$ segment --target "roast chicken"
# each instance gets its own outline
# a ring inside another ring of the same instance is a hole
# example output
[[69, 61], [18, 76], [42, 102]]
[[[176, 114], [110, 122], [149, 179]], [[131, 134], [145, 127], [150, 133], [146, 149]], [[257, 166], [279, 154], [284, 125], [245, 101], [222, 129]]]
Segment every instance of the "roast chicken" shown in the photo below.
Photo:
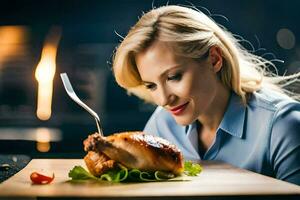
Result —
[[123, 132], [104, 137], [97, 133], [90, 135], [84, 142], [84, 149], [88, 152], [84, 159], [85, 162], [89, 170], [93, 175], [98, 176], [105, 172], [107, 170], [114, 167], [116, 163], [120, 163], [130, 169], [137, 169], [147, 171], [167, 171], [177, 175], [182, 173], [183, 169], [183, 157], [181, 151], [174, 145], [170, 144], [167, 140], [140, 132]]

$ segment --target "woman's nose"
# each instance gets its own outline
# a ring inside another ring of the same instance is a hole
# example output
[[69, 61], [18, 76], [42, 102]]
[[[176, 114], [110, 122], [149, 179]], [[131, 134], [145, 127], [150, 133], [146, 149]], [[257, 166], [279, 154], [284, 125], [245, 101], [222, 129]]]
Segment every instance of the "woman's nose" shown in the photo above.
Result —
[[172, 95], [170, 91], [169, 90], [165, 88], [161, 88], [158, 93], [157, 98], [156, 96], [158, 104], [159, 105], [163, 107], [169, 104], [170, 104], [171, 98], [172, 100]]

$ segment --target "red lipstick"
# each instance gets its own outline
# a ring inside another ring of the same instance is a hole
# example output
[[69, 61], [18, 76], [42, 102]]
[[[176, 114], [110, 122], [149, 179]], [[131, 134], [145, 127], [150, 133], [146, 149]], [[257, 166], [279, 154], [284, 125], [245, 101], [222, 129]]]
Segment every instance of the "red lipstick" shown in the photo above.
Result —
[[171, 109], [169, 110], [171, 111], [173, 115], [178, 115], [182, 114], [185, 109], [187, 106], [189, 102], [185, 103], [181, 105]]

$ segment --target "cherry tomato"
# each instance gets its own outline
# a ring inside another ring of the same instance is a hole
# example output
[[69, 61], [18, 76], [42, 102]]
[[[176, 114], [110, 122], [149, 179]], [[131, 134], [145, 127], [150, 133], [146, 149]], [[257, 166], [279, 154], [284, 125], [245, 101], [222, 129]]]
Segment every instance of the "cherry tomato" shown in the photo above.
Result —
[[30, 177], [31, 181], [35, 184], [48, 184], [52, 182], [55, 176], [54, 177], [54, 172], [52, 176], [53, 177], [47, 176], [36, 172], [32, 172], [34, 173], [31, 173]]

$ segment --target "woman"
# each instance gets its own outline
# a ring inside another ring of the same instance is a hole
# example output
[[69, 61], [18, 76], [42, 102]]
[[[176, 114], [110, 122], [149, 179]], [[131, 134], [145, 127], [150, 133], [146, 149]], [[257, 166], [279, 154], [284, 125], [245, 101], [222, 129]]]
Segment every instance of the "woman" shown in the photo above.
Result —
[[176, 144], [182, 151], [186, 160], [217, 160], [226, 162], [233, 165], [300, 185], [300, 105], [296, 99], [300, 96], [289, 97], [293, 93], [285, 91], [282, 86], [298, 80], [300, 74], [284, 77], [275, 76], [267, 72], [267, 66], [274, 66], [271, 62], [247, 52], [230, 33], [220, 27], [211, 19], [201, 12], [189, 8], [178, 6], [165, 6], [153, 10], [143, 15], [131, 29], [118, 48], [114, 58], [113, 69], [117, 83], [122, 87], [145, 100], [158, 106], [146, 126], [144, 131], [164, 138]]

